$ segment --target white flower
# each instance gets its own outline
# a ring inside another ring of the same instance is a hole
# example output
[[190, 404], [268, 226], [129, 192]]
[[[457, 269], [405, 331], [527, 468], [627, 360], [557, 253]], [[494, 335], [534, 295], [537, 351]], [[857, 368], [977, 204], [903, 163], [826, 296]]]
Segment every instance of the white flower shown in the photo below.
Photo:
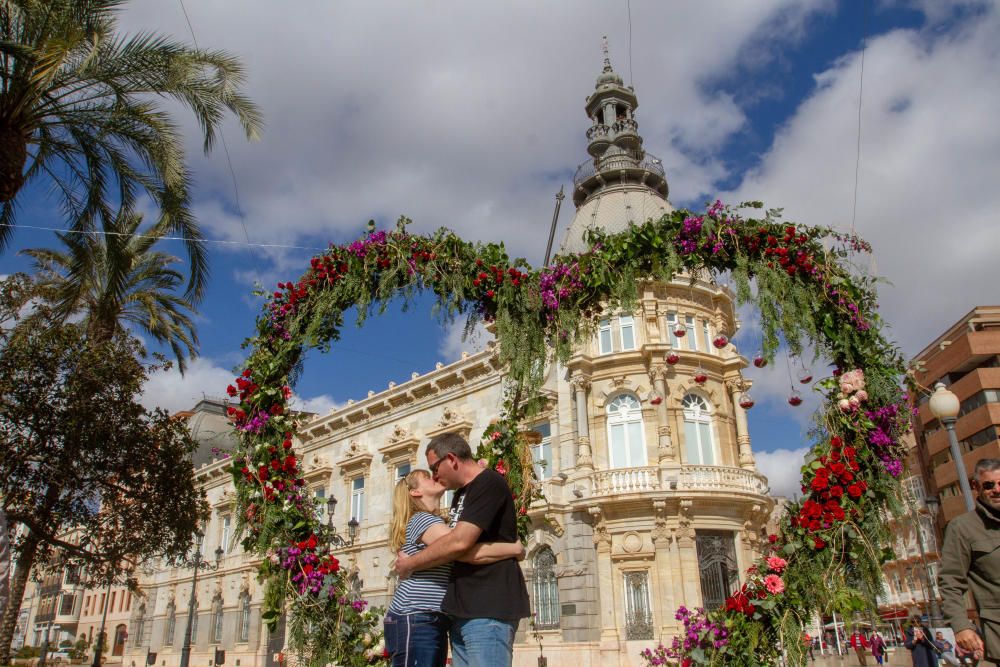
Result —
[[852, 411], [853, 409], [848, 399], [845, 398], [838, 401], [838, 406], [841, 411], [846, 413]]

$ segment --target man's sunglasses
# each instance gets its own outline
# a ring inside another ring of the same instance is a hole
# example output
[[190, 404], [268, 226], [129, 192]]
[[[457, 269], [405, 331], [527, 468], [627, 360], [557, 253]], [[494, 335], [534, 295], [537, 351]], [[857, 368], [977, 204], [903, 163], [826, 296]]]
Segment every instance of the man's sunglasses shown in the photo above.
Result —
[[447, 459], [447, 454], [445, 457], [440, 459], [433, 464], [429, 465], [429, 469], [433, 476], [437, 474], [437, 470], [441, 463]]
[[986, 491], [991, 491], [997, 486], [998, 482], [996, 481], [985, 481], [978, 483], [981, 488]]

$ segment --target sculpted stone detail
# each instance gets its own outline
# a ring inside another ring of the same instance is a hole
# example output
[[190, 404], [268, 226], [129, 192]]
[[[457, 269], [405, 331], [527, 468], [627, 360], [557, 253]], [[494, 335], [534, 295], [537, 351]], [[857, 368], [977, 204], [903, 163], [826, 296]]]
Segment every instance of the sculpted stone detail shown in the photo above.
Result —
[[448, 406], [446, 406], [443, 411], [442, 416], [438, 423], [438, 427], [445, 428], [462, 421], [461, 415]]
[[565, 534], [565, 529], [557, 517], [554, 513], [547, 513], [544, 517], [550, 531], [557, 537], [561, 537]]
[[591, 385], [589, 378], [579, 375], [574, 375], [569, 381], [572, 388], [577, 392], [581, 391], [585, 392], [589, 390]]
[[410, 434], [408, 430], [397, 423], [393, 429], [392, 433], [389, 435], [388, 440], [391, 443], [397, 443], [409, 438]]
[[693, 542], [695, 538], [695, 532], [692, 523], [691, 511], [694, 503], [690, 500], [681, 500], [679, 510], [677, 536], [680, 539]]
[[622, 549], [627, 553], [638, 553], [642, 548], [642, 538], [635, 532], [633, 531], [626, 534], [622, 539]]
[[592, 518], [593, 532], [593, 541], [596, 546], [602, 546], [610, 547], [612, 540], [607, 528], [606, 522], [599, 506], [590, 506], [588, 512]]
[[667, 527], [667, 520], [665, 515], [666, 509], [666, 501], [662, 500], [655, 500], [653, 502], [654, 516], [654, 526], [651, 532], [651, 538], [655, 545], [668, 544], [670, 537], [670, 532]]
[[662, 364], [655, 364], [650, 366], [648, 372], [648, 376], [651, 384], [655, 385], [657, 380], [665, 377], [666, 373], [666, 365]]

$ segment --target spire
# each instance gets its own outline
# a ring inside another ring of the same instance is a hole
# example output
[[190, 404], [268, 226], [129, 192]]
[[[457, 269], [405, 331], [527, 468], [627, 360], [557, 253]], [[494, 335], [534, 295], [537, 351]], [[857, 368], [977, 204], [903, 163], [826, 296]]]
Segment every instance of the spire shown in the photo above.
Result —
[[661, 161], [645, 152], [634, 114], [639, 104], [632, 87], [624, 85], [622, 78], [615, 72], [611, 64], [607, 36], [602, 38], [603, 68], [596, 81], [594, 92], [587, 98], [585, 110], [593, 125], [587, 130], [588, 152], [593, 158], [580, 166], [574, 178], [574, 203], [578, 208], [593, 195], [613, 184], [640, 183], [656, 191], [665, 199], [668, 189]]

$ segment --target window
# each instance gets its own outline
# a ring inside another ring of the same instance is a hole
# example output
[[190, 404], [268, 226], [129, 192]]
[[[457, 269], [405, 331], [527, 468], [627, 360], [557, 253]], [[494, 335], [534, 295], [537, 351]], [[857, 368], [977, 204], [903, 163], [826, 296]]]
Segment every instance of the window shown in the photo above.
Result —
[[317, 510], [317, 517], [320, 522], [324, 522], [326, 519], [326, 509], [325, 495], [326, 493], [325, 488], [322, 487], [314, 489], [313, 494]]
[[621, 350], [625, 351], [635, 349], [634, 320], [633, 315], [621, 315], [619, 319]]
[[646, 453], [643, 435], [643, 425], [640, 402], [631, 394], [620, 394], [610, 401], [607, 408], [607, 424], [610, 453], [610, 466], [614, 468], [646, 466]]
[[191, 636], [190, 640], [193, 647], [197, 642], [198, 625], [199, 617], [197, 611], [197, 600], [195, 606], [195, 612], [191, 626]]
[[59, 611], [59, 615], [72, 615], [74, 609], [76, 597], [75, 595], [63, 595], [61, 601]]
[[238, 641], [242, 643], [245, 643], [249, 641], [250, 612], [250, 596], [245, 594], [241, 596], [241, 602]]
[[222, 526], [221, 543], [224, 553], [228, 554], [231, 550], [232, 530], [232, 518], [229, 514], [222, 518]]
[[687, 331], [687, 337], [689, 349], [693, 351], [698, 351], [699, 347], [696, 334], [694, 317], [689, 315], [685, 317], [685, 327]]
[[397, 465], [395, 469], [395, 480], [397, 481], [403, 478], [410, 473], [412, 468], [411, 464], [407, 462]]
[[540, 628], [558, 628], [560, 619], [560, 612], [557, 580], [554, 573], [555, 557], [551, 550], [547, 547], [543, 547], [536, 555], [533, 560], [534, 573], [533, 590], [535, 627]]
[[365, 508], [364, 504], [365, 498], [365, 481], [364, 477], [359, 477], [352, 480], [351, 490], [351, 518], [360, 522], [364, 520], [365, 512]]
[[703, 341], [704, 349], [710, 353], [716, 349], [713, 344], [710, 331], [708, 319], [702, 321], [702, 327]]
[[67, 585], [74, 585], [79, 583], [79, 566], [74, 565], [66, 568], [64, 582]]
[[611, 354], [612, 350], [611, 323], [609, 319], [602, 319], [599, 324], [599, 354]]
[[222, 600], [219, 598], [214, 606], [213, 615], [213, 637], [212, 641], [219, 644], [222, 640], [224, 613]]
[[540, 433], [542, 437], [540, 442], [536, 445], [531, 446], [532, 457], [534, 464], [534, 470], [536, 477], [540, 480], [549, 479], [552, 475], [551, 429], [551, 425], [547, 421], [534, 426], [533, 430]]
[[706, 400], [695, 394], [686, 394], [682, 401], [684, 415], [685, 441], [688, 463], [698, 465], [716, 465], [715, 448], [712, 433], [712, 427], [710, 409]]
[[166, 608], [166, 622], [163, 642], [164, 646], [172, 646], [174, 641], [174, 636], [176, 621], [176, 610], [174, 601], [172, 599]]
[[648, 580], [648, 575], [646, 571], [625, 573], [624, 577], [626, 640], [651, 640], [653, 636], [653, 629]]
[[675, 332], [677, 328], [678, 320], [678, 316], [676, 312], [668, 312], [666, 318], [669, 335], [670, 344], [673, 349], [680, 349], [681, 346], [680, 341]]
[[137, 615], [134, 624], [134, 629], [132, 634], [133, 638], [133, 646], [137, 647], [141, 645], [144, 631], [145, 617], [145, 605], [141, 605], [138, 609]]

